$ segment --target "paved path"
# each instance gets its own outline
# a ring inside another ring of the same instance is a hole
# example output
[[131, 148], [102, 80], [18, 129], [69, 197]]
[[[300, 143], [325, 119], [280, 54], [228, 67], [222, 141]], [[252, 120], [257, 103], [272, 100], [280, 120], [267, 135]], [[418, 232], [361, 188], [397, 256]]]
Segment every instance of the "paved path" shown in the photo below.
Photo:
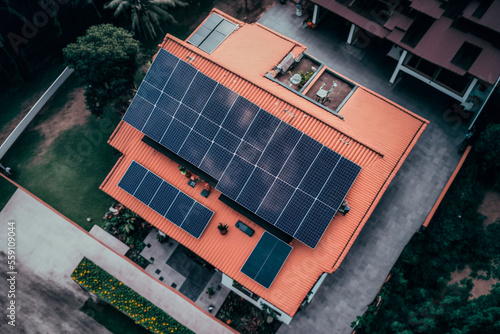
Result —
[[385, 56], [380, 42], [373, 40], [360, 49], [346, 44], [348, 28], [341, 20], [329, 20], [316, 31], [305, 30], [301, 25], [307, 14], [296, 18], [294, 4], [290, 2], [285, 6], [278, 4], [263, 15], [258, 22], [307, 46], [309, 54], [324, 62], [328, 67], [422, 116], [431, 122], [388, 189], [338, 270], [333, 274], [328, 276], [310, 305], [296, 315], [289, 326], [282, 325], [278, 333], [351, 333], [350, 323], [365, 312], [368, 304], [372, 302], [402, 250], [414, 233], [419, 229], [461, 158], [455, 153], [465, 133], [468, 121], [450, 112], [451, 101], [447, 96], [408, 76], [403, 76], [392, 86], [387, 83], [397, 62]]
[[[18, 189], [0, 213], [0, 244], [2, 252], [6, 250], [7, 223], [12, 220], [16, 222], [16, 235], [17, 239], [16, 252], [18, 265], [17, 286], [19, 308], [17, 314], [19, 327], [14, 330], [5, 324], [5, 285], [3, 275], [0, 287], [3, 294], [1, 298], [2, 320], [0, 324], [0, 333], [108, 333], [105, 329], [79, 310], [88, 296], [71, 280], [70, 275], [84, 256], [88, 258], [115, 277], [149, 300], [196, 333], [216, 334], [234, 333], [209, 315], [197, 308], [194, 304], [151, 277], [80, 229], [57, 214], [22, 190]], [[0, 260], [5, 264], [4, 256], [0, 255]]]

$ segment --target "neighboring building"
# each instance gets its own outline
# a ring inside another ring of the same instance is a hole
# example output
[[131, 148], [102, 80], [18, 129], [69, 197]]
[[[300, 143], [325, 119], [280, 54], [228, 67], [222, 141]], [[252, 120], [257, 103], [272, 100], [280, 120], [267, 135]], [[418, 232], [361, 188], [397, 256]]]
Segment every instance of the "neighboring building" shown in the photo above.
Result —
[[[326, 276], [336, 271], [397, 172], [427, 126], [426, 120], [325, 67], [320, 61], [305, 54], [306, 47], [259, 24], [246, 24], [215, 10], [185, 42], [167, 34], [153, 63], [126, 114], [108, 142], [123, 154], [100, 188], [208, 262], [223, 273], [223, 284], [257, 306], [264, 302], [278, 312], [280, 320], [289, 323], [297, 311], [311, 300]], [[208, 197], [204, 182], [199, 182], [192, 187], [179, 169], [180, 164], [212, 186]], [[216, 229], [220, 222], [230, 226], [225, 236]]]
[[394, 83], [400, 71], [409, 74], [459, 101], [466, 111], [478, 111], [487, 100], [500, 75], [500, 0], [468, 1], [418, 0], [388, 1], [354, 0], [310, 0], [315, 4], [312, 21], [316, 22], [323, 12], [330, 11], [352, 24], [346, 41], [352, 43], [357, 37], [366, 33], [391, 42], [393, 46], [387, 55], [399, 61], [389, 82]]

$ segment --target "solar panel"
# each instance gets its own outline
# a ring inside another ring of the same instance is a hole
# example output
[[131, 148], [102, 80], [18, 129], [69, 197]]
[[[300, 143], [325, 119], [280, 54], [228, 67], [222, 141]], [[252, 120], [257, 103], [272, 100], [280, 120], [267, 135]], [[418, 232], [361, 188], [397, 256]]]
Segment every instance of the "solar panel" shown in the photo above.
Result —
[[208, 151], [199, 167], [210, 175], [217, 179], [221, 177], [224, 171], [231, 160], [233, 155], [222, 147], [215, 143], [214, 142]]
[[196, 238], [199, 238], [213, 216], [213, 212], [201, 204], [168, 183], [136, 162], [133, 161], [119, 182], [118, 186], [129, 193], [148, 206]]
[[[196, 68], [161, 49], [125, 116], [124, 120], [151, 138], [219, 181], [216, 188], [225, 195], [307, 245], [314, 248], [337, 211], [360, 171], [360, 167], [302, 132], [200, 72]], [[206, 21], [216, 29], [222, 22], [215, 18]], [[153, 68], [163, 73], [167, 80], [162, 80], [155, 74]]]
[[252, 174], [248, 180], [243, 190], [237, 198], [237, 202], [254, 212], [255, 212], [263, 199], [274, 182], [275, 178], [271, 175], [259, 168], [255, 168]]
[[159, 142], [168, 128], [173, 118], [165, 112], [161, 110], [153, 110], [153, 112], [146, 123], [143, 129], [143, 133], [158, 142]]
[[238, 27], [237, 25], [223, 18], [219, 15], [215, 13], [212, 13], [201, 27], [189, 38], [188, 42], [198, 47], [204, 51], [208, 53], [212, 53], [228, 35]]
[[250, 255], [241, 269], [240, 271], [266, 288], [269, 289], [282, 267], [287, 258], [292, 250], [292, 247], [266, 231], [262, 236]]

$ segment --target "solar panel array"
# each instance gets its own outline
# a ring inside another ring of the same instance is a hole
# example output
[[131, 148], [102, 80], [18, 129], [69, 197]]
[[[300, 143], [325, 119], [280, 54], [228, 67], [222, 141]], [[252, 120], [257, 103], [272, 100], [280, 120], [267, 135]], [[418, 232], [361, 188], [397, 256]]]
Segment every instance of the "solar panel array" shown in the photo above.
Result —
[[119, 183], [118, 186], [184, 230], [196, 238], [199, 238], [213, 216], [213, 212], [156, 175], [139, 164], [133, 161]]
[[266, 231], [262, 236], [240, 271], [267, 289], [270, 287], [279, 272], [292, 249], [292, 247]]
[[166, 51], [161, 49], [141, 85], [125, 116], [124, 120], [148, 136], [219, 181], [216, 188], [225, 195], [310, 247], [315, 247], [344, 199], [360, 171], [361, 167], [347, 159], [246, 99], [200, 72], [195, 68]]
[[237, 27], [237, 25], [225, 19], [216, 13], [212, 13], [205, 22], [188, 40], [188, 42], [196, 46], [202, 50], [210, 54], [227, 38], [230, 33], [234, 31]]

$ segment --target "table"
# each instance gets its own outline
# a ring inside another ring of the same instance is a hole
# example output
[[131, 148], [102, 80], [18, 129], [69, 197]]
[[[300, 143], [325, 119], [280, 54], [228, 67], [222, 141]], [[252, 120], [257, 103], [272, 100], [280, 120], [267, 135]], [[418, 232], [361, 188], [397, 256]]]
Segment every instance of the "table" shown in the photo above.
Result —
[[297, 73], [295, 74], [289, 79], [292, 84], [297, 85], [299, 84], [302, 78], [300, 74]]

